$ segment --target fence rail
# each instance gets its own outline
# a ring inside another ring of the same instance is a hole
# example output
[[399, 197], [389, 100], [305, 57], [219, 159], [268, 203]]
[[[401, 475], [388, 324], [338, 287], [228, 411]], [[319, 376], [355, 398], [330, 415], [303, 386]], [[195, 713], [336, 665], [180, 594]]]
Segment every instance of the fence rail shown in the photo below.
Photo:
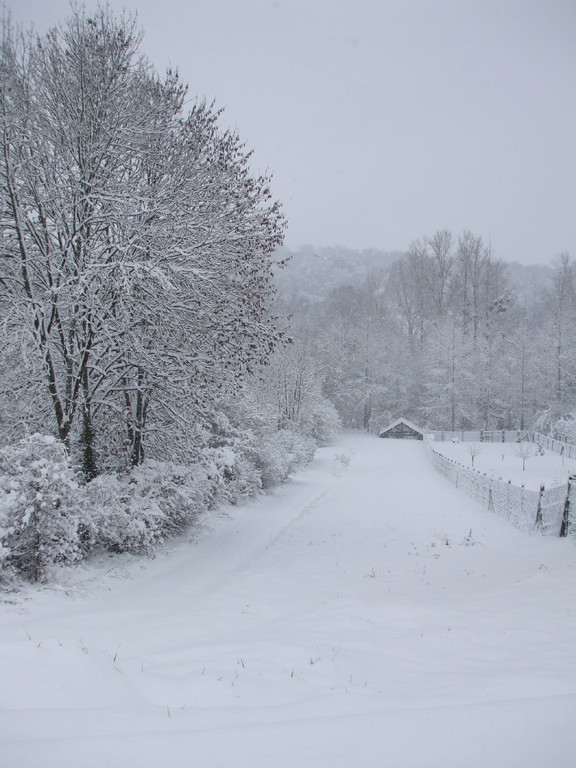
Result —
[[436, 431], [428, 431], [427, 435], [438, 441], [481, 442], [501, 442], [505, 443], [527, 441], [531, 442], [571, 459], [576, 458], [576, 445], [564, 441], [558, 440], [531, 430], [484, 430], [468, 431], [464, 430], [454, 431]]
[[460, 430], [458, 431], [432, 431], [426, 434], [433, 436], [435, 440], [442, 441], [479, 442], [519, 442], [527, 437], [529, 432], [525, 430], [478, 430], [472, 431]]
[[549, 535], [576, 535], [576, 525], [570, 523], [576, 509], [576, 481], [546, 489], [543, 485], [539, 491], [532, 491], [501, 480], [497, 480], [446, 457], [436, 450], [432, 441], [427, 438], [424, 442], [428, 456], [437, 470], [470, 496], [480, 502], [484, 507], [509, 521], [517, 527], [526, 530], [536, 528]]
[[528, 431], [523, 439], [527, 440], [559, 454], [560, 455], [571, 459], [576, 457], [576, 446], [567, 442], [558, 440], [552, 438], [533, 431]]

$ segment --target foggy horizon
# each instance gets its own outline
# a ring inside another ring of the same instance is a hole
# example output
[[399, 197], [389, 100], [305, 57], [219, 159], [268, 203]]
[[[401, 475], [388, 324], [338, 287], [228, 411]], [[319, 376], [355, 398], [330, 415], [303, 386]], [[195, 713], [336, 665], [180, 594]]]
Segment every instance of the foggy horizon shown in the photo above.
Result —
[[[115, 13], [136, 11], [144, 36], [141, 49], [159, 72], [177, 66], [191, 99], [204, 98], [224, 110], [220, 125], [237, 130], [246, 146], [253, 149], [254, 170], [272, 173], [272, 193], [282, 204], [288, 223], [285, 243], [288, 248], [339, 246], [355, 250], [405, 251], [411, 242], [447, 228], [457, 235], [468, 229], [492, 244], [496, 257], [508, 262], [548, 264], [560, 252], [576, 253], [576, 157], [572, 149], [576, 126], [576, 8], [571, 2], [435, 2], [326, 2], [305, 3], [300, 0], [193, 3], [112, 0], [109, 5]], [[8, 2], [15, 21], [42, 31], [69, 16], [67, 0]]]

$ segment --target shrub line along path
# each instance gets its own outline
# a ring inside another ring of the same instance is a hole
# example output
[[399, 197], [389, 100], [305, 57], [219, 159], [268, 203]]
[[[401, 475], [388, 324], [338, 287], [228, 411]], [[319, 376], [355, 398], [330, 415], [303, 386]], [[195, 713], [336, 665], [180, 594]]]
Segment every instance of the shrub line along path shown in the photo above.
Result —
[[154, 561], [113, 558], [69, 572], [66, 587], [31, 589], [0, 601], [0, 766], [24, 768], [154, 767], [189, 768], [332, 768], [367, 767], [469, 768], [490, 766], [567, 768], [576, 762], [576, 547], [574, 542], [518, 531], [459, 492], [429, 466], [421, 442], [381, 440], [361, 434], [345, 434], [335, 445], [321, 449], [311, 466], [273, 494], [207, 519], [195, 534], [172, 543]]

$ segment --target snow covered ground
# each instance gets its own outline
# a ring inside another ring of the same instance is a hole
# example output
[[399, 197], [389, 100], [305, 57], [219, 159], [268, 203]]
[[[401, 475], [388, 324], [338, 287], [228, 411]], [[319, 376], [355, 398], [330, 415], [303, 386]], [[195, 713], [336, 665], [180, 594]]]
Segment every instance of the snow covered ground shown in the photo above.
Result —
[[512, 443], [489, 443], [445, 442], [433, 441], [434, 450], [468, 468], [472, 467], [471, 451], [477, 452], [474, 458], [474, 469], [497, 479], [501, 479], [505, 482], [509, 481], [518, 486], [524, 485], [528, 489], [538, 491], [542, 483], [548, 488], [554, 485], [566, 484], [569, 475], [576, 474], [576, 460], [563, 457], [559, 454], [545, 449], [540, 453], [537, 446], [530, 442]]
[[576, 542], [522, 533], [464, 496], [427, 463], [422, 443], [384, 440], [359, 434], [342, 436], [337, 445], [320, 450], [311, 467], [270, 496], [207, 521], [195, 537], [178, 541], [153, 561], [110, 559], [72, 573], [66, 589], [46, 588], [6, 597], [0, 605], [0, 765], [4, 768], [144, 768], [166, 766], [173, 768], [452, 768], [567, 768], [576, 764]]

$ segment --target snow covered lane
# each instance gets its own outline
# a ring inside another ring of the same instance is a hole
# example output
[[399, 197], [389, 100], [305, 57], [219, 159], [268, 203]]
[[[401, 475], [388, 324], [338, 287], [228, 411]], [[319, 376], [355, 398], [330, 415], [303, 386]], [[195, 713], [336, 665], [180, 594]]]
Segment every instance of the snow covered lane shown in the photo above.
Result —
[[79, 572], [72, 596], [45, 590], [0, 607], [0, 767], [13, 768], [100, 766], [240, 767], [439, 766], [567, 767], [576, 764], [576, 548], [573, 542], [522, 534], [460, 494], [428, 465], [421, 443], [386, 441], [364, 435], [346, 435], [334, 446], [322, 449], [312, 466], [274, 494], [211, 520], [194, 541], [182, 541], [152, 562], [128, 564], [124, 579], [115, 580], [93, 570]]

